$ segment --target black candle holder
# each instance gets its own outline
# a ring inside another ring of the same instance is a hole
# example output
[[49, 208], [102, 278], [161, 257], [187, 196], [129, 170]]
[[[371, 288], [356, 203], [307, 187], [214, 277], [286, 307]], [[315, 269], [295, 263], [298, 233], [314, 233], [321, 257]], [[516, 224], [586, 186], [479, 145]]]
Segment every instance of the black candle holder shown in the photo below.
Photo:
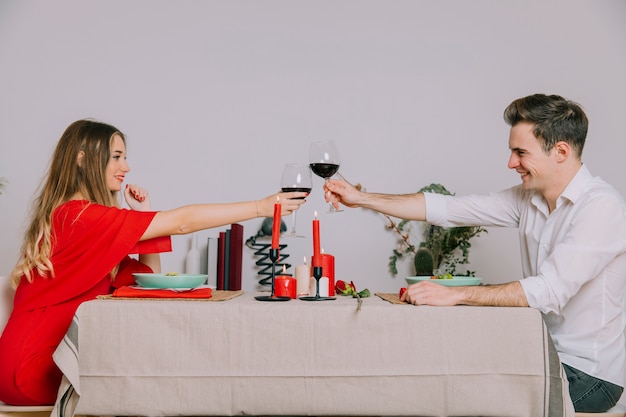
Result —
[[298, 299], [308, 301], [319, 301], [334, 300], [337, 298], [328, 296], [324, 297], [320, 296], [319, 289], [319, 281], [322, 276], [322, 267], [316, 265], [313, 269], [313, 276], [316, 281], [316, 292], [315, 296], [303, 296]]
[[271, 273], [271, 294], [268, 296], [256, 296], [255, 299], [259, 301], [289, 301], [291, 298], [287, 296], [275, 296], [275, 269], [276, 263], [279, 257], [279, 249], [270, 248], [269, 253], [269, 258], [272, 262]]

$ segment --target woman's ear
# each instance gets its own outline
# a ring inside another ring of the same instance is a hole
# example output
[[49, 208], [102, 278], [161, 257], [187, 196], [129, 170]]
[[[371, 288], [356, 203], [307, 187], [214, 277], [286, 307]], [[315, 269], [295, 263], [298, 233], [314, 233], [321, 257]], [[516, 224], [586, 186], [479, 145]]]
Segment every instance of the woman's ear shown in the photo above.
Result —
[[78, 152], [77, 159], [77, 163], [80, 168], [82, 168], [82, 161], [84, 157], [85, 153], [83, 150], [81, 150]]

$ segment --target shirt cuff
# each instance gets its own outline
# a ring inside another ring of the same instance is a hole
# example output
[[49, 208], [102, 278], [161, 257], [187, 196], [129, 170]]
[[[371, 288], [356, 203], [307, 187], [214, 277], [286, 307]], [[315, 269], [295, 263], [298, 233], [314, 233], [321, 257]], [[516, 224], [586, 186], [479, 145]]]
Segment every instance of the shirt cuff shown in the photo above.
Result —
[[541, 294], [545, 292], [545, 284], [541, 278], [535, 276], [531, 276], [520, 280], [519, 281], [525, 294], [529, 307], [537, 309], [544, 313], [548, 313], [545, 308], [540, 307], [547, 305], [546, 300], [542, 300]]
[[446, 223], [447, 215], [447, 208], [444, 196], [440, 194], [434, 193], [424, 193], [426, 212], [426, 221], [433, 224], [437, 225], [441, 225]]

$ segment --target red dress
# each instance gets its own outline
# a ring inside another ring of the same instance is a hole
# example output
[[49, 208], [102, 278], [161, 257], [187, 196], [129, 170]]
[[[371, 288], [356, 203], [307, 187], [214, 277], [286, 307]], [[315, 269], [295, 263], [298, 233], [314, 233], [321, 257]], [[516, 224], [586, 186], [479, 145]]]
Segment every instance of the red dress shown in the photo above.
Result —
[[[0, 400], [8, 404], [21, 405], [51, 404], [55, 402], [62, 374], [52, 360], [52, 355], [64, 336], [79, 305], [83, 302], [109, 293], [112, 286], [117, 287], [133, 283], [132, 272], [152, 272], [149, 267], [128, 256], [133, 253], [151, 253], [171, 251], [171, 242], [169, 236], [139, 242], [156, 213], [136, 211], [103, 206], [84, 201], [73, 200], [58, 207], [53, 213], [52, 226], [53, 244], [51, 258], [55, 273], [55, 278], [43, 277], [33, 270], [34, 280], [30, 284], [24, 277], [16, 290], [13, 310], [0, 339]], [[110, 272], [118, 263], [120, 267], [115, 281], [111, 283]]]

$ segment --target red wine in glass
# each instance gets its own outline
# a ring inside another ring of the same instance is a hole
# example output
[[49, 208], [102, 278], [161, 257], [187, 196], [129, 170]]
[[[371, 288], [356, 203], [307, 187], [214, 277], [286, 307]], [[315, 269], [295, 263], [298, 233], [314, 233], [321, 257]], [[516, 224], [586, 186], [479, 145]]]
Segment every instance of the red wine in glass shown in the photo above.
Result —
[[[284, 192], [292, 192], [297, 191], [310, 193], [312, 189], [312, 182], [311, 171], [308, 165], [304, 164], [298, 164], [290, 163], [285, 165], [281, 178], [281, 190]], [[297, 211], [293, 211], [293, 218], [292, 229], [288, 236], [295, 237], [305, 237], [296, 233], [296, 223]], [[297, 199], [303, 199], [306, 197], [301, 197]]]
[[[311, 188], [299, 187], [284, 187], [280, 189], [283, 192], [306, 192], [310, 194], [312, 187]], [[300, 197], [298, 198], [294, 198], [297, 199], [303, 199], [306, 197]]]
[[[323, 141], [311, 142], [309, 149], [309, 165], [312, 172], [327, 181], [334, 175], [338, 173], [341, 161], [337, 147], [333, 140], [321, 140]], [[329, 210], [329, 214], [340, 210], [335, 209], [331, 202]]]
[[339, 164], [327, 163], [311, 163], [310, 166], [312, 172], [318, 176], [327, 179], [331, 178], [339, 169]]

